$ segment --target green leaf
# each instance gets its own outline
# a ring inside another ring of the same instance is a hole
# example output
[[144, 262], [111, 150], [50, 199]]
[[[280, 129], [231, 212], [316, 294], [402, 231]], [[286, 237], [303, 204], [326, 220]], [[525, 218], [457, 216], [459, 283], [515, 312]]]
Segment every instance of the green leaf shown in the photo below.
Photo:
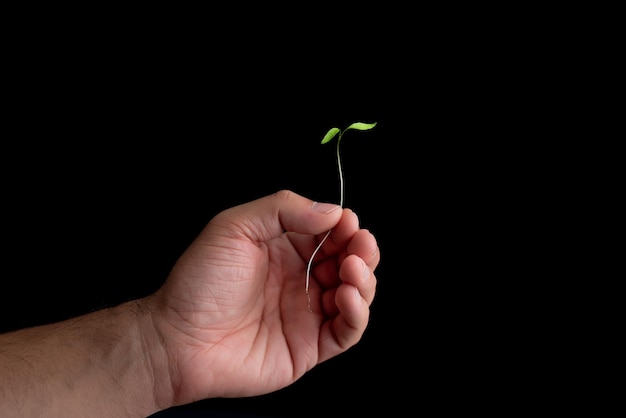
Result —
[[355, 122], [349, 126], [344, 130], [344, 132], [351, 129], [361, 130], [362, 131], [371, 129], [375, 127], [377, 123], [376, 122], [368, 124], [368, 123], [359, 122]]
[[332, 140], [340, 131], [340, 129], [335, 127], [329, 130], [324, 137], [321, 142], [321, 144], [324, 144]]

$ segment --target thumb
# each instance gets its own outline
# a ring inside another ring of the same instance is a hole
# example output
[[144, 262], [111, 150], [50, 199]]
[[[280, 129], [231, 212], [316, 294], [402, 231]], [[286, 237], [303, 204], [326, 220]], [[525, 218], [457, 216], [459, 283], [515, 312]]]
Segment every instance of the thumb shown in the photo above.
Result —
[[221, 221], [226, 220], [229, 225], [229, 230], [236, 234], [242, 234], [252, 241], [260, 242], [269, 240], [278, 237], [287, 231], [308, 234], [318, 234], [331, 229], [339, 222], [342, 213], [341, 206], [336, 204], [315, 202], [296, 193], [288, 190], [282, 190], [273, 194], [233, 207], [222, 212], [218, 216]]

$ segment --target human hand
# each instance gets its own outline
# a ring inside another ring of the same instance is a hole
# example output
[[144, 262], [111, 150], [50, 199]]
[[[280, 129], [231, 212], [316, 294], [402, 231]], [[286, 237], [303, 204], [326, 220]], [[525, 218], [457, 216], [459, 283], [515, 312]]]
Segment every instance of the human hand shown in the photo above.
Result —
[[[250, 396], [271, 392], [291, 384], [316, 365], [349, 349], [361, 339], [369, 320], [369, 309], [375, 294], [377, 281], [374, 272], [381, 258], [376, 239], [367, 229], [360, 229], [356, 213], [336, 205], [317, 203], [290, 191], [280, 192], [225, 210], [213, 218], [175, 264], [167, 280], [151, 299], [153, 320], [165, 353], [171, 384], [173, 404], [183, 404], [206, 398]], [[306, 264], [317, 245], [330, 228], [331, 233], [314, 259], [310, 281], [311, 313], [305, 291]]]

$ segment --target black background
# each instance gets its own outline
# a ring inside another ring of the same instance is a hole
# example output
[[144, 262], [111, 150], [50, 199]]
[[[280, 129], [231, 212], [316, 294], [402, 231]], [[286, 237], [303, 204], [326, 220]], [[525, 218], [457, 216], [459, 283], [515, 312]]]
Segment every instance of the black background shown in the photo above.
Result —
[[547, 209], [538, 199], [525, 199], [545, 161], [525, 158], [536, 144], [529, 136], [546, 109], [523, 104], [533, 96], [533, 84], [498, 60], [500, 71], [493, 71], [491, 55], [452, 41], [443, 48], [424, 42], [408, 50], [395, 50], [392, 44], [357, 55], [328, 50], [325, 58], [310, 54], [268, 55], [264, 44], [251, 44], [245, 52], [213, 43], [203, 47], [166, 44], [165, 38], [113, 44], [106, 38], [67, 43], [38, 37], [12, 66], [4, 102], [9, 106], [2, 150], [2, 331], [57, 321], [149, 294], [162, 284], [176, 259], [217, 211], [287, 188], [315, 200], [338, 202], [339, 188], [334, 143], [321, 145], [320, 140], [333, 125], [342, 128], [356, 121], [379, 123], [373, 130], [347, 134], [341, 144], [345, 184], [345, 206], [357, 211], [362, 225], [377, 237], [381, 252], [377, 294], [371, 309], [371, 322], [360, 344], [315, 368], [291, 386], [271, 394], [247, 399], [212, 399], [171, 410], [159, 416], [217, 411], [275, 417], [326, 414], [330, 411], [364, 415], [375, 405], [400, 413], [408, 409], [488, 411], [509, 400], [508, 406], [532, 392], [517, 384], [519, 376], [528, 375], [538, 347], [519, 337], [527, 331], [517, 307], [536, 259], [546, 256], [541, 243], [530, 247], [538, 211]]

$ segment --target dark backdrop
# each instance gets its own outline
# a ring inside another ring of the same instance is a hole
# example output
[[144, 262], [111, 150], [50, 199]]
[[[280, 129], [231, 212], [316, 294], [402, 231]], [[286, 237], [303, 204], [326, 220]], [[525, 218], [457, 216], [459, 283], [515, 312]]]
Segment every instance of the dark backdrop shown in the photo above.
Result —
[[[361, 342], [347, 352], [318, 366], [289, 388], [256, 398], [207, 400], [169, 411], [159, 416], [217, 411], [275, 417], [313, 415], [343, 412], [356, 416], [382, 406], [389, 411], [470, 409], [479, 412], [519, 395], [509, 386], [529, 363], [528, 356], [511, 356], [511, 350], [525, 344], [513, 335], [523, 331], [512, 305], [530, 267], [519, 255], [509, 244], [530, 233], [535, 208], [521, 197], [527, 192], [515, 168], [528, 145], [528, 127], [506, 109], [506, 94], [517, 95], [525, 87], [489, 80], [490, 88], [467, 76], [468, 71], [430, 59], [411, 69], [412, 57], [395, 61], [388, 74], [378, 75], [371, 62], [388, 62], [380, 57], [361, 60], [362, 66], [323, 68], [305, 60], [282, 67], [270, 77], [260, 69], [224, 68], [182, 55], [167, 65], [153, 56], [129, 55], [114, 59], [85, 55], [77, 65], [58, 65], [65, 62], [57, 49], [51, 59], [18, 68], [2, 150], [2, 284], [0, 311], [3, 331], [56, 321], [149, 294], [162, 284], [176, 259], [217, 211], [286, 188], [318, 201], [338, 201], [339, 189], [334, 144], [320, 145], [321, 138], [331, 126], [344, 127], [355, 121], [379, 123], [371, 132], [353, 132], [341, 141], [345, 182], [345, 205], [356, 211], [362, 224], [378, 238], [382, 258], [377, 273], [379, 288], [371, 310], [371, 322]], [[315, 77], [323, 71], [328, 78]]]

